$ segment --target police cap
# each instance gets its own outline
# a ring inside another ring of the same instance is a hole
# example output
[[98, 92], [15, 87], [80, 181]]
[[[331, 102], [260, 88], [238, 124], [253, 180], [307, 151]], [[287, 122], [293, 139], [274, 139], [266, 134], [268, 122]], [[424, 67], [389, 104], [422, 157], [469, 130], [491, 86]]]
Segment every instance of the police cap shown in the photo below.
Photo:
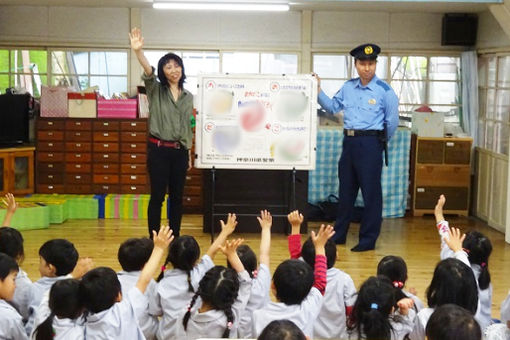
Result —
[[369, 44], [364, 44], [359, 46], [355, 48], [350, 51], [350, 55], [354, 57], [355, 59], [364, 60], [376, 60], [378, 55], [381, 51], [380, 47], [374, 44], [368, 43]]

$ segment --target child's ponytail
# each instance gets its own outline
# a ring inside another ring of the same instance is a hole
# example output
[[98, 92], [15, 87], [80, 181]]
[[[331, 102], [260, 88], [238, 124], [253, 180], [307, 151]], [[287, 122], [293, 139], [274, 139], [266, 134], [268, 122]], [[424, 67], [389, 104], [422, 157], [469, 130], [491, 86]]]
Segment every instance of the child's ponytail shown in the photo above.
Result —
[[187, 311], [184, 316], [183, 321], [184, 330], [187, 330], [187, 325], [191, 315], [191, 310], [196, 302], [197, 299], [200, 295], [200, 288], [194, 295], [190, 303], [187, 307]]
[[468, 254], [468, 258], [471, 264], [476, 264], [480, 266], [480, 274], [478, 278], [478, 285], [481, 290], [486, 290], [489, 286], [491, 281], [490, 274], [488, 268], [488, 264], [490, 255], [492, 251], [492, 245], [490, 241], [486, 236], [479, 232], [475, 231], [470, 231], [472, 232], [467, 233], [466, 237], [463, 243], [463, 246]]
[[222, 338], [229, 338], [231, 328], [232, 328], [234, 320], [234, 316], [231, 308], [229, 307], [225, 309], [224, 312], [227, 318], [227, 324], [224, 332], [222, 336]]
[[35, 340], [51, 340], [54, 338], [53, 323], [54, 318], [54, 314], [55, 313], [51, 312], [44, 322], [39, 325], [35, 330], [34, 334], [35, 338]]
[[362, 320], [360, 320], [361, 326], [358, 331], [363, 333], [364, 336], [368, 339], [378, 339], [391, 340], [391, 335], [392, 327], [389, 321], [388, 314], [385, 314], [376, 308], [372, 308], [363, 314]]
[[194, 290], [191, 280], [191, 271], [189, 270], [187, 270], [187, 275], [188, 291], [190, 292], [194, 292]]

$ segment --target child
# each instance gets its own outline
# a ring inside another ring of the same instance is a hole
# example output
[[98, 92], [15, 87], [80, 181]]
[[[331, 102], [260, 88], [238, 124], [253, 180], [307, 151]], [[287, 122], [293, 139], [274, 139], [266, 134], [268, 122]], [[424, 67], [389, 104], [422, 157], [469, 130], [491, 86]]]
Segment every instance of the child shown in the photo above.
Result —
[[[237, 338], [237, 328], [239, 324], [240, 314], [244, 309], [249, 297], [251, 283], [249, 275], [245, 269], [236, 252], [237, 247], [242, 243], [242, 238], [232, 241], [226, 241], [225, 245], [220, 248], [226, 256], [233, 269], [220, 266], [216, 266], [209, 270], [201, 280], [197, 291], [191, 300], [186, 312], [181, 319], [177, 333], [176, 339], [218, 338]], [[194, 305], [200, 296], [201, 304]]]
[[366, 339], [391, 340], [404, 339], [411, 332], [416, 314], [412, 308], [414, 303], [412, 299], [408, 298], [397, 299], [395, 290], [392, 284], [388, 278], [384, 276], [371, 277], [364, 282], [360, 288], [353, 310], [348, 322], [350, 332], [349, 339]]
[[143, 268], [135, 287], [130, 290], [123, 298], [120, 283], [115, 272], [111, 268], [102, 267], [89, 271], [82, 279], [80, 285], [80, 297], [89, 313], [86, 318], [85, 329], [85, 335], [87, 339], [145, 339], [137, 321], [139, 317], [148, 307], [148, 300], [144, 294], [148, 285], [156, 271], [166, 249], [173, 238], [171, 229], [167, 226], [161, 227], [157, 235], [153, 230], [154, 249], [149, 259]]
[[292, 259], [282, 262], [276, 269], [273, 276], [272, 289], [275, 296], [278, 302], [271, 302], [265, 307], [253, 312], [253, 335], [258, 336], [262, 331], [271, 321], [281, 319], [282, 315], [293, 322], [302, 330], [305, 335], [313, 337], [313, 326], [321, 310], [323, 300], [323, 296], [326, 289], [326, 275], [327, 269], [325, 253], [325, 244], [334, 234], [334, 229], [330, 226], [321, 225], [320, 229], [317, 235], [312, 231], [311, 236], [312, 241], [315, 247], [315, 257], [314, 272], [312, 273], [311, 267], [303, 261]]
[[[78, 252], [72, 243], [64, 239], [54, 239], [44, 243], [39, 250], [39, 271], [42, 278], [32, 284], [30, 291], [28, 308], [29, 316], [28, 320], [25, 326], [28, 335], [32, 333], [33, 328], [38, 325], [34, 324], [36, 313], [44, 294], [56, 281], [68, 278], [68, 274], [72, 272], [76, 265], [78, 260]], [[37, 316], [41, 319], [45, 319], [47, 316]]]
[[35, 330], [31, 338], [35, 340], [70, 339], [77, 340], [84, 339], [84, 329], [82, 315], [83, 311], [83, 307], [79, 297], [79, 281], [74, 279], [66, 279], [55, 282], [51, 288], [49, 294], [45, 294], [40, 308], [49, 308], [49, 315]]
[[7, 255], [0, 252], [0, 339], [14, 339], [19, 340], [28, 339], [23, 324], [21, 315], [7, 301], [12, 300], [15, 289], [15, 280], [18, 270], [18, 266], [14, 259]]
[[[326, 339], [345, 339], [347, 336], [346, 319], [352, 310], [356, 297], [356, 290], [352, 278], [346, 273], [334, 267], [337, 256], [337, 252], [336, 245], [332, 239], [328, 239], [325, 245], [325, 252], [327, 260], [327, 287], [324, 296], [324, 300], [328, 302], [322, 305], [320, 313], [314, 325], [314, 336]], [[313, 269], [315, 261], [315, 250], [311, 237], [306, 240], [301, 249], [301, 242], [300, 227], [303, 220], [303, 215], [296, 210], [287, 215], [288, 220], [292, 227], [291, 235], [288, 238], [288, 244], [292, 259], [302, 257]]]
[[484, 330], [484, 339], [489, 340], [506, 340], [510, 339], [510, 293], [503, 302], [501, 306], [501, 323], [496, 323], [491, 325]]
[[[453, 303], [466, 309], [474, 315], [478, 306], [478, 293], [477, 284], [470, 267], [460, 260], [453, 258], [449, 258], [439, 262], [434, 271], [432, 280], [427, 290], [427, 298], [428, 308], [423, 308], [417, 315], [413, 329], [409, 337], [412, 340], [421, 340], [425, 339], [425, 330], [428, 320], [434, 309], [444, 304]], [[444, 238], [445, 242], [454, 252], [455, 256], [468, 258], [462, 250], [462, 245], [463, 237], [458, 229], [453, 228], [447, 232], [449, 238]]]
[[[8, 192], [2, 202], [7, 206], [7, 211], [1, 228], [0, 229], [0, 252], [8, 255], [14, 259], [17, 263], [19, 265], [24, 261], [24, 255], [23, 238], [20, 232], [14, 228], [10, 228], [11, 219], [15, 212], [18, 206], [13, 195]], [[20, 268], [16, 277], [16, 287], [11, 304], [16, 308], [23, 318], [25, 323], [29, 315], [28, 308], [28, 301], [32, 282], [29, 278], [26, 272]]]
[[383, 275], [389, 278], [393, 285], [398, 291], [402, 292], [403, 295], [412, 299], [414, 303], [414, 307], [416, 312], [418, 312], [424, 308], [423, 302], [414, 294], [403, 289], [408, 278], [407, 275], [407, 266], [405, 262], [401, 257], [389, 255], [384, 257], [379, 263], [377, 269], [377, 275]]
[[[489, 258], [492, 251], [492, 246], [490, 240], [482, 234], [476, 231], [471, 231], [465, 237], [462, 243], [462, 248], [467, 255], [467, 261], [463, 260], [470, 267], [477, 282], [478, 289], [479, 305], [475, 318], [480, 324], [482, 330], [492, 323], [491, 313], [492, 299], [492, 286], [490, 282], [490, 274], [488, 269], [489, 263]], [[447, 232], [449, 228], [448, 222], [444, 220], [443, 209], [446, 199], [444, 195], [440, 195], [435, 208], [435, 215], [437, 227], [440, 235], [443, 239], [441, 249], [441, 260], [450, 257], [455, 257], [451, 250], [444, 241], [444, 237], [448, 236]], [[458, 258], [464, 260], [465, 256]]]
[[257, 270], [257, 261], [254, 251], [247, 245], [240, 245], [237, 249], [237, 253], [244, 267], [250, 275], [252, 279], [252, 284], [249, 299], [245, 309], [241, 314], [238, 335], [239, 338], [248, 338], [252, 337], [252, 317], [253, 311], [265, 307], [270, 301], [269, 293], [271, 278], [269, 266], [270, 262], [270, 250], [271, 236], [272, 216], [267, 210], [263, 210], [257, 219], [261, 228], [260, 253], [260, 264]]
[[211, 245], [206, 254], [202, 257], [201, 261], [197, 263], [200, 253], [199, 245], [193, 237], [184, 235], [177, 238], [171, 243], [166, 263], [172, 263], [173, 269], [165, 271], [163, 270], [159, 277], [155, 295], [150, 303], [150, 314], [162, 317], [159, 323], [157, 334], [157, 339], [166, 339], [174, 337], [176, 333], [178, 320], [186, 310], [186, 306], [192, 298], [197, 288], [200, 281], [207, 271], [214, 267], [213, 260], [220, 247], [225, 241], [228, 236], [235, 230], [237, 223], [235, 214], [228, 214], [227, 223], [221, 221], [221, 231], [217, 238]]
[[[122, 296], [126, 296], [131, 289], [136, 286], [137, 281], [144, 266], [149, 259], [154, 247], [153, 241], [148, 238], [130, 238], [121, 244], [118, 251], [118, 260], [123, 270], [117, 273], [118, 278], [121, 285]], [[149, 310], [147, 308], [141, 315], [138, 321], [140, 327], [146, 339], [154, 339], [158, 328], [158, 318], [149, 314]], [[150, 302], [153, 299], [156, 292], [156, 283], [152, 278], [147, 288], [145, 294]]]
[[426, 335], [428, 340], [480, 340], [482, 339], [480, 326], [471, 313], [462, 307], [452, 304], [446, 304], [437, 308], [431, 315], [426, 327]]
[[302, 331], [291, 321], [287, 320], [274, 320], [267, 325], [257, 339], [258, 340], [272, 340], [276, 339], [283, 340], [305, 340], [306, 338]]

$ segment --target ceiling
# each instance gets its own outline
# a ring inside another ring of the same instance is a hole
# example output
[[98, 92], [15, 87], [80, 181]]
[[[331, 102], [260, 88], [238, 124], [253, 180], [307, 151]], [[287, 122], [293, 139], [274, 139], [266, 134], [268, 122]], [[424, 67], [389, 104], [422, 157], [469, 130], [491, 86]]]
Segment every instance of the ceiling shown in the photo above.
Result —
[[[317, 0], [288, 0], [291, 4], [291, 10], [327, 10], [350, 11], [367, 11], [398, 12], [434, 12], [439, 13], [464, 12], [475, 13], [482, 12], [487, 10], [487, 3], [446, 2], [418, 1], [372, 1], [360, 0], [356, 1], [334, 0], [327, 1]], [[58, 6], [81, 7], [99, 7], [148, 8], [152, 7], [152, 0], [0, 0], [0, 6], [4, 5], [23, 6]]]

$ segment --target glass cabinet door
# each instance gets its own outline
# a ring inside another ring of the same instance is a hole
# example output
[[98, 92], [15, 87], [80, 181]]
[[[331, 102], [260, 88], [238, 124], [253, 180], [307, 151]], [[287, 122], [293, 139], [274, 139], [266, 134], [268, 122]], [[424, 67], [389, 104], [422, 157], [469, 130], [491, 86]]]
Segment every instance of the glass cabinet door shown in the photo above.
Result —
[[4, 155], [0, 155], [0, 192], [2, 192], [6, 191], [6, 172], [5, 157], [2, 156]]
[[30, 161], [28, 156], [14, 156], [14, 189], [18, 190], [29, 189], [29, 167]]

